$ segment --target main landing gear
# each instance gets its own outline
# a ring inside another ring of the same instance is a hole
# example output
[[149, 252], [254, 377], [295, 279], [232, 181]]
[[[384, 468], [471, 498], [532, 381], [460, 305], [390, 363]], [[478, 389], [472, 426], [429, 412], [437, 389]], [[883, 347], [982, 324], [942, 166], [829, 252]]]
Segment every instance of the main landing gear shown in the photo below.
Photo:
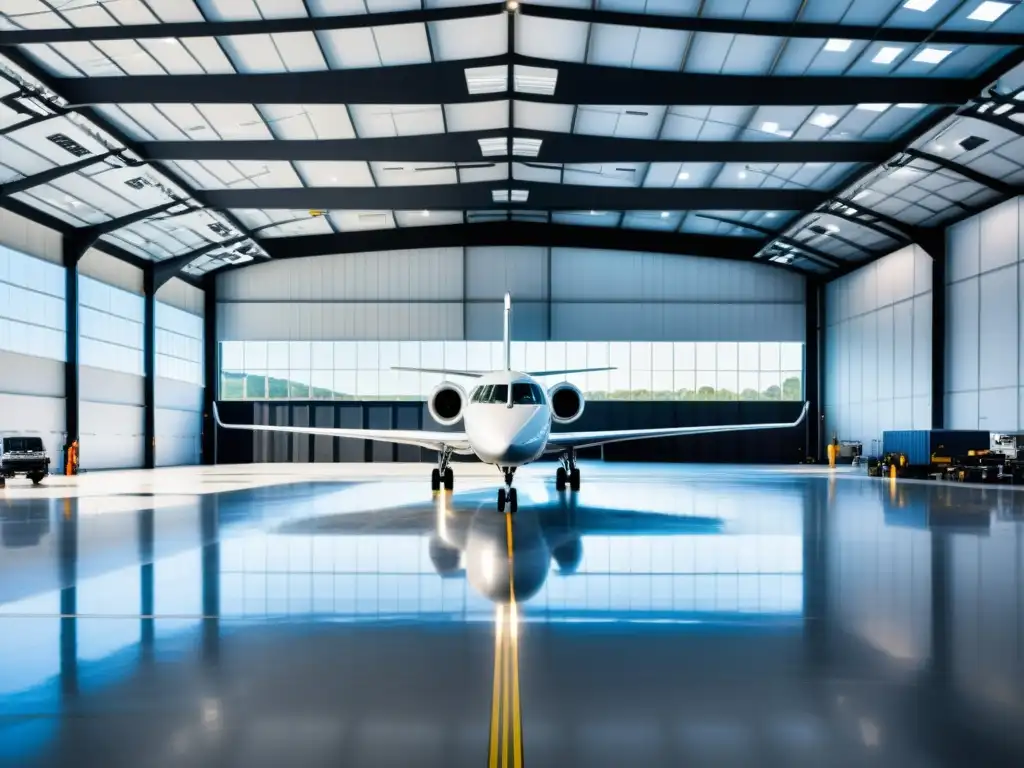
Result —
[[498, 494], [497, 507], [499, 512], [505, 512], [507, 506], [509, 513], [514, 514], [517, 510], [517, 494], [516, 489], [512, 487], [515, 468], [503, 468], [505, 484], [505, 487], [499, 489]]
[[454, 480], [453, 471], [450, 466], [450, 461], [452, 453], [450, 449], [446, 448], [439, 453], [438, 467], [432, 470], [431, 477], [431, 488], [432, 492], [439, 492], [443, 486], [445, 491], [452, 491], [454, 487]]
[[556, 478], [555, 482], [557, 491], [564, 491], [567, 484], [572, 491], [579, 491], [581, 479], [580, 472], [576, 464], [576, 458], [574, 450], [569, 450], [562, 454], [560, 458], [561, 465], [556, 471]]

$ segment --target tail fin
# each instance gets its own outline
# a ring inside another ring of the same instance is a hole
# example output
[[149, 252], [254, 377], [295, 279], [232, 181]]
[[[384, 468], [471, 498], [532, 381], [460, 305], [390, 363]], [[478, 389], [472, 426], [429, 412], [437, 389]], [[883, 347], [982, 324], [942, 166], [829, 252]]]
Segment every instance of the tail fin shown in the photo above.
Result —
[[504, 298], [504, 335], [503, 340], [504, 360], [505, 370], [511, 370], [511, 299], [510, 294], [506, 292]]

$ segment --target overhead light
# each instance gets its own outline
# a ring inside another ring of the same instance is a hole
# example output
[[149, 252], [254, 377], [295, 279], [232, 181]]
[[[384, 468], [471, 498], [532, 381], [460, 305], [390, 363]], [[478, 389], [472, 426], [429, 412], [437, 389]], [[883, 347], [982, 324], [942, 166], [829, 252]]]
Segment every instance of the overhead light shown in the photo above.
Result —
[[423, 210], [420, 214], [424, 217], [429, 217], [430, 213], [429, 210]]
[[872, 59], [873, 63], [880, 64], [890, 64], [898, 58], [900, 54], [904, 51], [904, 47], [882, 47]]
[[542, 145], [542, 140], [538, 139], [519, 137], [513, 137], [513, 154], [520, 156], [537, 157]]
[[664, 219], [669, 217], [670, 213], [667, 211], [662, 211], [660, 215]]
[[467, 68], [464, 73], [469, 94], [478, 94], [504, 92], [508, 90], [508, 67], [504, 64], [495, 66]]
[[742, 180], [747, 178], [747, 172], [743, 170], [742, 170], [738, 172], [738, 178]]
[[993, 22], [997, 20], [1004, 14], [1013, 7], [1013, 4], [1004, 2], [996, 2], [987, 0], [979, 5], [967, 18], [971, 20], [986, 22]]
[[918, 109], [922, 108], [927, 105], [921, 103], [897, 103], [895, 106], [902, 109]]
[[767, 212], [766, 215], [767, 218], [774, 218], [778, 215], [774, 212]]
[[590, 210], [589, 213], [589, 215], [594, 216], [598, 215], [598, 212], [594, 210]]
[[931, 9], [938, 0], [907, 0], [903, 5], [904, 9], [922, 12], [925, 12]]
[[526, 202], [529, 194], [529, 190], [519, 190], [497, 189], [492, 191], [492, 198], [493, 202]]
[[1000, 115], [1004, 114], [1010, 111], [1014, 108], [1013, 104], [1006, 103], [997, 107], [993, 110], [993, 114]]
[[912, 58], [914, 62], [929, 64], [937, 64], [941, 62], [952, 53], [952, 50], [927, 47]]
[[835, 52], [845, 52], [851, 47], [852, 41], [848, 39], [843, 39], [833, 38], [827, 40], [824, 46], [824, 51]]
[[554, 95], [556, 89], [558, 73], [558, 69], [516, 65], [514, 65], [514, 88], [516, 92], [544, 95]]
[[761, 129], [763, 132], [770, 133], [774, 134], [778, 132], [779, 128], [779, 124], [777, 122], [767, 121], [762, 124]]
[[986, 113], [993, 105], [989, 102], [985, 102], [978, 107], [977, 110], [978, 113]]
[[887, 103], [863, 103], [857, 105], [857, 109], [868, 111], [878, 112], [880, 113], [885, 111], [892, 105]]
[[507, 0], [505, 5], [507, 12], [516, 12], [519, 8], [519, 4], [518, 0]]
[[525, 202], [528, 200], [529, 190], [522, 190], [514, 189], [511, 190], [510, 199], [511, 202]]
[[683, 171], [678, 174], [678, 180], [687, 180], [690, 178], [690, 174], [687, 172]]
[[867, 189], [863, 189], [856, 194], [851, 200], [855, 202], [863, 199], [871, 195], [875, 194], [873, 190]]
[[819, 112], [810, 119], [810, 123], [821, 128], [829, 128], [835, 125], [838, 121], [838, 116], [823, 112]]
[[934, 147], [935, 151], [941, 152], [945, 149], [944, 145], [939, 144], [935, 144]]
[[825, 226], [826, 231], [830, 233], [836, 233], [840, 231], [839, 227], [833, 224], [829, 224]]
[[478, 139], [478, 143], [483, 156], [507, 156], [508, 144], [506, 137], [495, 137], [491, 138]]

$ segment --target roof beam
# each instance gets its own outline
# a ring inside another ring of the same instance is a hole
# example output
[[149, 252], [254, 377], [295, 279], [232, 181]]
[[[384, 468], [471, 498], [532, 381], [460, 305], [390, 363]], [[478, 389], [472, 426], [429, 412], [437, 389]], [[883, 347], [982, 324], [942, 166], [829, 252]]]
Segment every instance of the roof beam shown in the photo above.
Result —
[[468, 94], [465, 73], [466, 68], [513, 64], [555, 69], [558, 74], [554, 96], [511, 92], [516, 100], [591, 105], [651, 104], [692, 105], [808, 105], [834, 101], [840, 93], [844, 103], [907, 102], [960, 105], [976, 94], [979, 86], [971, 79], [882, 76], [776, 76], [699, 74], [670, 71], [654, 71], [546, 60], [516, 54], [469, 60], [410, 65], [294, 73], [114, 76], [59, 79], [59, 93], [75, 105], [124, 103], [379, 104], [443, 104], [507, 100], [509, 92]]
[[250, 239], [246, 236], [240, 236], [223, 241], [210, 243], [192, 251], [154, 263], [152, 267], [152, 275], [154, 291], [158, 289], [200, 257], [217, 250], [231, 247]]
[[[659, 210], [810, 210], [823, 203], [828, 193], [801, 188], [632, 188], [501, 181], [402, 187], [352, 187], [220, 189], [197, 193], [199, 199], [213, 207], [235, 209], [353, 210], [465, 210], [524, 208], [531, 210]], [[492, 193], [496, 189], [527, 190], [527, 202], [520, 205], [493, 202]]]
[[261, 239], [260, 243], [273, 258], [298, 258], [333, 254], [423, 248], [470, 246], [517, 246], [572, 247], [666, 253], [748, 261], [762, 244], [763, 239], [645, 230], [628, 230], [515, 221], [495, 222], [349, 232], [333, 234]]
[[972, 181], [1000, 193], [1004, 196], [1010, 197], [1021, 193], [1024, 189], [998, 179], [993, 178], [947, 158], [913, 148], [908, 148], [903, 153], [913, 158], [932, 163]]
[[38, 186], [50, 183], [67, 175], [75, 173], [121, 153], [121, 150], [116, 150], [93, 156], [68, 164], [55, 167], [39, 173], [13, 180], [0, 186], [0, 199], [19, 193]]
[[[338, 30], [404, 24], [440, 22], [450, 20], [494, 16], [504, 11], [504, 3], [493, 2], [482, 5], [345, 15], [236, 21], [190, 22], [8, 31], [0, 32], [0, 46], [69, 42], [167, 38], [204, 37]], [[580, 8], [569, 8], [522, 4], [518, 13], [535, 17], [599, 24], [618, 25], [682, 31], [815, 39], [840, 38], [869, 41], [880, 38], [894, 42], [919, 43], [930, 42], [942, 44], [1019, 45], [1019, 36], [1010, 33], [887, 27], [882, 34], [875, 26], [826, 23], [684, 16], [632, 13]]]
[[[834, 203], [851, 209], [858, 215], [854, 216], [844, 216], [829, 208], [822, 211], [870, 229], [891, 239], [909, 244], [915, 241], [917, 230], [915, 226], [899, 221], [891, 217], [855, 203], [851, 200], [836, 197]], [[866, 216], [875, 219], [878, 223], [857, 218], [858, 216]]]
[[838, 267], [839, 263], [829, 254], [771, 229], [759, 225], [708, 214], [696, 214], [701, 218], [748, 229], [766, 235], [774, 241], [788, 245], [805, 253], [808, 258], [827, 268], [833, 269]]
[[[541, 131], [513, 130], [514, 137], [541, 140], [540, 154], [535, 158], [513, 156], [513, 160], [553, 163], [648, 162], [729, 162], [774, 163], [825, 162], [836, 163], [879, 163], [901, 151], [903, 144], [866, 141], [683, 141], [622, 138]], [[506, 137], [503, 131], [473, 131], [441, 134], [330, 140], [149, 141], [138, 143], [137, 150], [148, 160], [353, 161], [449, 162], [501, 162], [506, 155], [483, 156], [478, 141]]]

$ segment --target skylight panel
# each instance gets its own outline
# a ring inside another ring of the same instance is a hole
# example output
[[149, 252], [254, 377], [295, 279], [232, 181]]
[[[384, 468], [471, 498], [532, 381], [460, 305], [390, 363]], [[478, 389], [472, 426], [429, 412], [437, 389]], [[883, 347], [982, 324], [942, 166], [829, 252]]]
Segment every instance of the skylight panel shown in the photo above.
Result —
[[852, 41], [848, 39], [843, 39], [834, 38], [826, 40], [823, 50], [830, 52], [845, 52], [849, 50], [852, 44]]
[[952, 50], [927, 47], [912, 58], [914, 62], [929, 64], [937, 64], [941, 62], [952, 53]]
[[905, 49], [902, 47], [882, 47], [875, 55], [872, 60], [873, 63], [885, 65], [893, 63]]
[[997, 2], [986, 0], [986, 2], [982, 2], [967, 18], [971, 20], [989, 23], [996, 21], [1004, 14], [1013, 7], [1013, 4], [1004, 2]]
[[857, 105], [857, 109], [868, 111], [878, 112], [880, 113], [886, 111], [891, 105], [887, 103], [863, 103]]
[[503, 156], [507, 155], [508, 145], [506, 137], [495, 137], [491, 138], [478, 139], [478, 143], [483, 156]]
[[814, 125], [823, 128], [830, 128], [838, 122], [838, 116], [823, 112], [819, 112], [811, 118], [809, 122]]
[[529, 191], [520, 189], [497, 189], [492, 191], [492, 200], [496, 203], [506, 203], [510, 202], [517, 203], [522, 203], [528, 200]]
[[1006, 103], [999, 106], [993, 110], [993, 114], [1000, 115], [1004, 114], [1008, 112], [1014, 108], [1013, 104]]
[[508, 90], [508, 67], [503, 65], [469, 68], [465, 69], [465, 77], [469, 94], [479, 94], [504, 92]]
[[903, 5], [904, 9], [921, 12], [926, 12], [934, 6], [937, 0], [907, 0]]
[[543, 95], [554, 95], [557, 84], [558, 70], [551, 68], [545, 68], [515, 65], [514, 70], [514, 88], [516, 92]]
[[519, 156], [538, 157], [543, 141], [538, 139], [519, 137], [513, 137], [513, 154]]

